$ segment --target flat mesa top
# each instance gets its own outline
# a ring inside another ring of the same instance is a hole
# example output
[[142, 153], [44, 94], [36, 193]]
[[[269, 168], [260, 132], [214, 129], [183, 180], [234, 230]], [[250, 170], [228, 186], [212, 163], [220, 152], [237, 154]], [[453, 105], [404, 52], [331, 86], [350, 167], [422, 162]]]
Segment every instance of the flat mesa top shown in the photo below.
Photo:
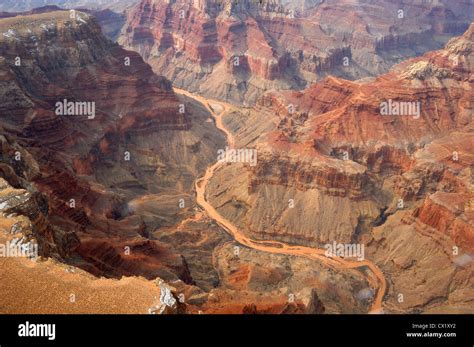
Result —
[[[27, 15], [21, 15], [13, 17], [9, 17], [0, 19], [0, 39], [5, 37], [5, 35], [1, 35], [1, 33], [8, 35], [15, 31], [22, 32], [26, 31], [29, 29], [33, 31], [38, 30], [43, 23], [44, 25], [53, 24], [59, 26], [69, 22], [73, 22], [69, 10], [58, 11]], [[76, 11], [76, 20], [80, 18], [87, 19], [91, 16], [82, 12]]]

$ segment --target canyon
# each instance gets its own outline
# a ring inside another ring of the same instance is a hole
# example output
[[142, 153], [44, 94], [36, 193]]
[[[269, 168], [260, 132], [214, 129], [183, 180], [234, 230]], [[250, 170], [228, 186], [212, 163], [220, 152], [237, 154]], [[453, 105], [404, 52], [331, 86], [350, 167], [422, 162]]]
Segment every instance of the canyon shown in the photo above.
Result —
[[[2, 305], [4, 312], [69, 312], [90, 313], [100, 311], [106, 302], [113, 306], [106, 311], [147, 313], [143, 308], [145, 299], [161, 295], [163, 285], [175, 296], [184, 295], [187, 303], [186, 312], [242, 312], [249, 302], [260, 302], [263, 293], [267, 298], [265, 306], [257, 309], [269, 312], [281, 312], [286, 309], [304, 313], [306, 306], [299, 300], [288, 304], [286, 291], [278, 288], [269, 293], [258, 279], [266, 272], [251, 281], [258, 287], [231, 296], [221, 283], [223, 276], [233, 282], [233, 270], [226, 275], [219, 274], [214, 267], [215, 258], [234, 260], [229, 237], [209, 218], [193, 218], [197, 203], [192, 192], [195, 178], [214, 160], [216, 151], [225, 145], [225, 136], [215, 131], [211, 115], [206, 107], [188, 96], [175, 93], [168, 80], [154, 74], [136, 53], [124, 50], [104, 37], [95, 19], [90, 14], [55, 10], [0, 19], [1, 43], [2, 108], [1, 171], [4, 180], [1, 202], [3, 233], [39, 244], [39, 255], [30, 265], [27, 260], [8, 259], [3, 264], [19, 270], [4, 272]], [[139, 288], [137, 293], [155, 288], [134, 306], [117, 308], [123, 294], [105, 298], [94, 294], [94, 288], [103, 286], [126, 292]], [[77, 287], [79, 305], [58, 308], [67, 298], [67, 292], [48, 286], [67, 270], [73, 283], [85, 283], [84, 289]], [[54, 106], [65, 99], [95, 104], [95, 117], [57, 114]], [[284, 269], [286, 280], [302, 288], [302, 264], [294, 264], [288, 259], [288, 266]], [[20, 292], [14, 289], [22, 281], [28, 281], [28, 268], [40, 274], [48, 273], [48, 277]], [[32, 302], [31, 292], [47, 301], [57, 296], [57, 305], [32, 308], [10, 303]], [[342, 300], [363, 313], [367, 304], [353, 301], [349, 286], [341, 291]], [[319, 295], [310, 290], [305, 295], [306, 304], [320, 311]], [[220, 296], [236, 303], [202, 306]], [[353, 275], [346, 282], [364, 286], [363, 276]], [[89, 275], [114, 279], [121, 282], [94, 281]], [[182, 312], [184, 308], [177, 306], [165, 311]], [[215, 249], [221, 247], [222, 256], [215, 256]], [[235, 265], [218, 266], [221, 272]], [[332, 310], [348, 310], [342, 305]], [[159, 281], [159, 286], [152, 285], [149, 281]], [[25, 302], [17, 299], [26, 294]], [[151, 309], [157, 305], [149, 300]], [[125, 280], [124, 276], [138, 280]]]
[[[473, 313], [474, 196], [472, 191], [474, 159], [473, 99], [474, 31], [470, 1], [437, 2], [323, 1], [259, 2], [145, 0], [129, 4], [119, 1], [92, 7], [87, 2], [47, 3], [67, 7], [90, 7], [72, 12], [54, 6], [41, 8], [11, 7], [0, 18], [0, 242], [38, 243], [37, 258], [0, 258], [0, 313], [206, 313], [284, 314], [361, 313]], [[226, 148], [256, 151], [255, 163], [219, 160], [218, 152]], [[362, 259], [343, 255], [327, 256], [327, 244], [364, 245]], [[383, 106], [417, 105], [402, 114], [382, 112]], [[57, 103], [74, 102], [78, 109], [59, 113]], [[93, 106], [94, 116], [77, 110], [84, 105]]]

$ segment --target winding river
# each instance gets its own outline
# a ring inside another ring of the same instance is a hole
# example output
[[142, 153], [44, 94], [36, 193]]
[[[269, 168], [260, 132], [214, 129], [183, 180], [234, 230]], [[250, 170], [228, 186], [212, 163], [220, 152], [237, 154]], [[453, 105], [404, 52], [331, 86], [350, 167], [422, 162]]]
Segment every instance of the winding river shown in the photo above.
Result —
[[[254, 240], [248, 237], [230, 221], [223, 217], [206, 199], [206, 189], [215, 172], [223, 163], [217, 162], [208, 168], [203, 176], [195, 181], [195, 185], [197, 202], [206, 212], [208, 216], [212, 219], [231, 235], [235, 241], [247, 247], [260, 251], [269, 253], [304, 257], [310, 259], [319, 261], [334, 269], [354, 269], [367, 267], [376, 277], [366, 276], [369, 283], [375, 293], [375, 299], [370, 309], [369, 313], [383, 313], [383, 298], [386, 292], [387, 284], [384, 276], [381, 270], [372, 262], [368, 260], [359, 261], [355, 260], [349, 260], [339, 257], [328, 257], [324, 254], [327, 250], [323, 249], [291, 245], [278, 241], [266, 241]], [[215, 120], [216, 127], [225, 133], [229, 147], [234, 148], [235, 142], [232, 134], [223, 124], [222, 118], [231, 105], [219, 101], [209, 100], [200, 96], [195, 95], [186, 91], [175, 88], [175, 92], [192, 98], [203, 104], [212, 115]], [[223, 110], [217, 114], [210, 105], [219, 105]]]

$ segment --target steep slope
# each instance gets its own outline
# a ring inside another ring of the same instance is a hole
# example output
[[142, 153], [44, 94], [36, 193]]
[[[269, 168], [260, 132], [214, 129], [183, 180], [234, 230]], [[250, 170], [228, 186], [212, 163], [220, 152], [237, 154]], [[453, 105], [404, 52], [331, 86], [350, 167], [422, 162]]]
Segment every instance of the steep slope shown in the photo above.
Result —
[[275, 0], [259, 2], [247, 0], [240, 1], [143, 0], [129, 11], [127, 22], [118, 41], [126, 47], [136, 50], [151, 64], [155, 71], [166, 76], [178, 87], [207, 96], [250, 106], [265, 91], [271, 89], [300, 89], [328, 74], [353, 79], [374, 76], [388, 71], [389, 67], [405, 58], [417, 55], [428, 50], [440, 48], [449, 36], [462, 33], [473, 18], [474, 9], [472, 3], [464, 1], [411, 2], [395, 1], [340, 1], [310, 2], [306, 5], [292, 2], [294, 6], [285, 6]]
[[0, 50], [2, 133], [1, 173], [14, 187], [26, 189], [35, 197], [30, 206], [34, 234], [40, 246], [40, 253], [70, 262], [93, 273], [111, 276], [140, 275], [149, 278], [160, 276], [167, 280], [180, 278], [189, 283], [193, 282], [185, 258], [151, 236], [152, 231], [173, 224], [190, 214], [194, 201], [189, 193], [195, 177], [214, 159], [215, 148], [223, 142], [223, 136], [215, 133], [206, 110], [175, 94], [169, 81], [154, 74], [136, 53], [127, 51], [104, 38], [97, 23], [90, 15], [78, 11], [72, 19], [68, 10], [0, 19]]

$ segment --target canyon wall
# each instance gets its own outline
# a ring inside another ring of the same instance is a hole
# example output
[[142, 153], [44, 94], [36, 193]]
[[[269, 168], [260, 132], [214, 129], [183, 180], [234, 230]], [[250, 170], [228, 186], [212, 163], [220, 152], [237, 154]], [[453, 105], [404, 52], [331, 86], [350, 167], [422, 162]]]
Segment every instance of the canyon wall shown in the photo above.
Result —
[[429, 50], [441, 48], [449, 37], [464, 32], [472, 20], [473, 5], [465, 1], [436, 2], [350, 1], [332, 1], [283, 4], [277, 1], [192, 1], [188, 0], [166, 1], [143, 0], [128, 12], [128, 19], [118, 40], [124, 46], [137, 51], [151, 64], [155, 71], [167, 77], [177, 86], [203, 95], [246, 105], [251, 105], [268, 89], [301, 89], [330, 74], [353, 80], [377, 75], [387, 72], [391, 66], [406, 58], [418, 55]]
[[[167, 280], [179, 278], [189, 283], [193, 282], [185, 259], [152, 236], [153, 231], [167, 225], [173, 225], [192, 211], [193, 200], [190, 194], [195, 177], [214, 159], [215, 147], [222, 147], [223, 137], [219, 134], [214, 135], [212, 124], [204, 121], [209, 117], [203, 108], [175, 94], [169, 81], [155, 74], [137, 53], [124, 50], [104, 37], [96, 20], [89, 14], [78, 12], [72, 18], [69, 11], [56, 11], [0, 19], [0, 49], [2, 133], [2, 176], [17, 188], [27, 190], [32, 197], [23, 212], [33, 222], [33, 233], [39, 241], [42, 255], [59, 259], [83, 268], [94, 274], [118, 277], [125, 275], [139, 275], [149, 278], [161, 276]], [[73, 107], [71, 113], [68, 106], [61, 110], [57, 104], [78, 103], [81, 108]]]

